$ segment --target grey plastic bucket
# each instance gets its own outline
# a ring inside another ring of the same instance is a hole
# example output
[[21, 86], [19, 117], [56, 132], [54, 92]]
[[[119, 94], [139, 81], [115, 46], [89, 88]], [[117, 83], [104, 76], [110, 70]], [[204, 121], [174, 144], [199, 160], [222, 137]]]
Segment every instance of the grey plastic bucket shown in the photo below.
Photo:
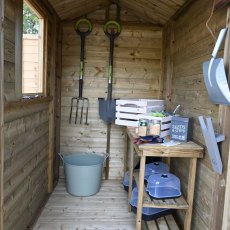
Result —
[[103, 170], [103, 165], [105, 157], [96, 154], [78, 153], [80, 154], [65, 155], [59, 154], [63, 161], [66, 181], [66, 187], [68, 193], [74, 196], [90, 196], [96, 193], [100, 190], [102, 174]]

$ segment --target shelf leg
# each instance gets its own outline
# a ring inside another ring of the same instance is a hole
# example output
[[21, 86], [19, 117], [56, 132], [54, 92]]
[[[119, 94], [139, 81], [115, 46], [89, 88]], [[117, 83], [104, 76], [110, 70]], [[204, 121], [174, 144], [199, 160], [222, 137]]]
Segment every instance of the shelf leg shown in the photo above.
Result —
[[128, 156], [128, 136], [126, 132], [125, 130], [124, 135], [124, 176], [127, 170], [127, 166]]
[[193, 201], [195, 185], [196, 169], [197, 162], [197, 158], [192, 158], [190, 159], [189, 172], [188, 184], [187, 195], [187, 202], [189, 206], [189, 207], [186, 212], [184, 226], [184, 230], [190, 230], [191, 226], [192, 211], [193, 207]]
[[133, 181], [133, 174], [134, 164], [133, 166], [134, 162], [134, 147], [132, 143], [131, 142], [130, 140], [130, 165], [129, 170], [130, 174], [129, 181], [129, 185], [128, 200], [128, 211], [131, 212], [131, 204], [130, 206], [129, 202], [131, 198], [132, 189]]
[[136, 230], [141, 230], [142, 211], [143, 202], [143, 198], [144, 182], [144, 178], [145, 166], [146, 158], [145, 156], [141, 156], [140, 161], [140, 167], [139, 180], [139, 184], [138, 189], [139, 187], [138, 194], [138, 206], [137, 210], [136, 225]]

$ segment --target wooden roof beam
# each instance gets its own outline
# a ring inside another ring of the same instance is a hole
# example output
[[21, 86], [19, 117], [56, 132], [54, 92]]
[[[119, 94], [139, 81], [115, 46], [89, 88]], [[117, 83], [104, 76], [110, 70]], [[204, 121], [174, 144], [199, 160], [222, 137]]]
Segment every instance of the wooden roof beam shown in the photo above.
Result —
[[214, 11], [215, 11], [227, 6], [228, 5], [230, 5], [230, 0], [217, 0], [217, 2], [215, 4]]

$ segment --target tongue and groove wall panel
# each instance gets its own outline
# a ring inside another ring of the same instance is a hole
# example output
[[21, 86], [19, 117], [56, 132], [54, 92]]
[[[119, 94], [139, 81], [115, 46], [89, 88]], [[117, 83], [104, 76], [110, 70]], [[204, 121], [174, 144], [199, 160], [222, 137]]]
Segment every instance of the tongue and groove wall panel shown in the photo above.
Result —
[[[49, 110], [52, 97], [26, 100], [20, 100], [23, 92], [19, 92], [21, 79], [20, 68], [21, 70], [20, 62], [21, 56], [15, 56], [21, 48], [20, 42], [22, 35], [20, 31], [21, 25], [22, 9], [18, 7], [22, 5], [22, 0], [18, 1], [12, 0], [5, 0], [4, 13], [5, 11], [4, 26], [5, 31], [4, 36], [4, 84], [4, 127], [2, 126], [4, 137], [4, 167], [0, 167], [3, 172], [3, 195], [3, 206], [1, 211], [3, 215], [3, 230], [19, 230], [26, 229], [34, 219], [47, 196], [48, 192], [48, 185], [52, 179], [48, 180], [48, 162], [53, 158], [48, 158], [51, 144], [52, 137], [50, 125], [52, 115]], [[48, 11], [44, 2], [31, 0], [41, 8], [47, 16], [48, 28], [48, 39], [49, 43], [46, 50], [47, 58], [47, 95], [50, 96], [52, 90], [55, 86], [51, 83], [54, 78], [55, 68], [55, 50], [53, 47], [57, 44], [52, 42], [55, 38], [55, 29], [57, 25], [54, 19], [56, 15], [52, 14], [52, 11]]]
[[[204, 84], [202, 69], [202, 63], [210, 59], [215, 43], [208, 31], [205, 24], [211, 13], [212, 1], [204, 0], [200, 1], [195, 1], [176, 19], [168, 24], [164, 29], [164, 63], [167, 63], [164, 67], [164, 97], [170, 100], [168, 104], [170, 108], [175, 108], [179, 103], [181, 106], [180, 113], [186, 116], [191, 116], [194, 118], [193, 137], [196, 142], [205, 145], [198, 119], [198, 115], [211, 116], [213, 121], [215, 130], [218, 130], [219, 106], [211, 103], [209, 99], [207, 91]], [[215, 212], [215, 191], [218, 186], [216, 183], [218, 175], [213, 172], [208, 154], [206, 151], [204, 159], [198, 161], [197, 169], [196, 184], [194, 198], [192, 229], [215, 229], [213, 222], [216, 217]], [[176, 175], [178, 175], [181, 180], [183, 194], [186, 193], [187, 186], [188, 166], [183, 159], [176, 159], [172, 161], [172, 169]], [[210, 22], [210, 26], [217, 37], [220, 29], [225, 26], [226, 14], [226, 8], [215, 12]], [[184, 213], [178, 212], [182, 223]], [[218, 54], [223, 56], [223, 50]]]
[[[29, 223], [28, 221], [36, 214], [37, 210], [45, 198], [47, 193], [47, 163], [48, 141], [48, 104], [41, 107], [41, 111], [33, 113], [33, 107], [30, 107], [31, 111], [29, 114], [22, 117], [7, 121], [5, 121], [5, 126], [4, 130], [5, 134], [5, 149], [4, 162], [5, 167], [4, 174], [4, 225], [5, 229], [24, 229]], [[6, 120], [7, 118], [8, 112], [6, 112]]]
[[[72, 98], [79, 95], [78, 89], [80, 50], [80, 38], [74, 30], [74, 23], [63, 23], [62, 76], [62, 89], [61, 136], [61, 151], [65, 153], [80, 152], [106, 152], [106, 124], [99, 118], [98, 105], [98, 97], [107, 98], [107, 85], [109, 50], [109, 40], [103, 32], [103, 25], [105, 18], [105, 9], [101, 9], [87, 16], [92, 19], [93, 27], [92, 33], [86, 37], [85, 48], [85, 68], [83, 96], [89, 98], [90, 104], [89, 113], [88, 126], [77, 124], [69, 124], [70, 103]], [[122, 30], [120, 36], [115, 40], [114, 55], [113, 90], [113, 98], [159, 98], [160, 94], [159, 85], [159, 81], [161, 74], [161, 56], [162, 28], [157, 26], [151, 25], [121, 9], [121, 22]], [[110, 179], [122, 178], [123, 174], [123, 159], [125, 148], [124, 141], [125, 129], [120, 126], [112, 125], [111, 138]], [[115, 19], [116, 15], [112, 6], [110, 13], [111, 19]]]

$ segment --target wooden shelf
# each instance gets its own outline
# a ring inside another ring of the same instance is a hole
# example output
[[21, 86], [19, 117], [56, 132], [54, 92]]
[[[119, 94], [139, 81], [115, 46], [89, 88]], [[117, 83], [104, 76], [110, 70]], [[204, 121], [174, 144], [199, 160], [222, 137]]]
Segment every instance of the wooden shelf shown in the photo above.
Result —
[[162, 217], [155, 220], [146, 222], [146, 224], [149, 230], [151, 229], [152, 230], [164, 229], [165, 230], [179, 230], [179, 228], [174, 219], [172, 215], [169, 215]]
[[[139, 188], [138, 203], [136, 222], [136, 230], [141, 230], [141, 224], [142, 220], [141, 216], [142, 212], [142, 207], [164, 208], [171, 209], [180, 209], [185, 210], [184, 223], [183, 229], [191, 229], [191, 221], [192, 217], [193, 201], [195, 186], [195, 178], [196, 174], [197, 158], [203, 158], [203, 148], [195, 143], [191, 141], [174, 146], [163, 146], [159, 143], [153, 144], [146, 143], [141, 145], [134, 144], [133, 140], [136, 136], [135, 129], [128, 127], [127, 130], [128, 139], [131, 143], [130, 150], [130, 182], [129, 187], [131, 188], [132, 180], [133, 175]], [[146, 157], [153, 156], [168, 158], [169, 160], [173, 157], [182, 157], [188, 159], [189, 163], [188, 172], [188, 183], [186, 197], [186, 201], [183, 196], [178, 198], [166, 199], [153, 199], [149, 197], [146, 192], [144, 184], [142, 184], [144, 179], [144, 173], [146, 161]], [[133, 173], [134, 165], [134, 154], [137, 154], [140, 158], [140, 170], [141, 182], [139, 185], [139, 173]], [[131, 199], [131, 190], [130, 188], [128, 197]], [[161, 229], [158, 224], [156, 229]], [[162, 220], [166, 221], [165, 216]], [[168, 226], [167, 223], [162, 226]], [[172, 229], [170, 228], [161, 228], [164, 229]], [[153, 227], [150, 229], [154, 229]], [[129, 208], [130, 211], [130, 205]]]
[[[187, 142], [182, 142], [178, 145], [172, 146], [164, 146], [160, 143], [153, 144], [147, 143], [139, 145], [135, 144], [133, 144], [133, 146], [138, 156], [146, 156], [167, 157], [175, 157], [196, 158], [203, 158], [203, 147], [191, 141]], [[135, 132], [135, 129], [131, 128], [127, 128], [127, 133], [131, 141], [138, 136]]]
[[[183, 197], [183, 196], [178, 197], [180, 198], [164, 199], [156, 199], [150, 198], [150, 197], [146, 192], [144, 188], [143, 195], [143, 207], [163, 208], [176, 209], [188, 209], [189, 207], [189, 206]], [[133, 174], [137, 185], [139, 184], [139, 174], [138, 172], [134, 172]]]

